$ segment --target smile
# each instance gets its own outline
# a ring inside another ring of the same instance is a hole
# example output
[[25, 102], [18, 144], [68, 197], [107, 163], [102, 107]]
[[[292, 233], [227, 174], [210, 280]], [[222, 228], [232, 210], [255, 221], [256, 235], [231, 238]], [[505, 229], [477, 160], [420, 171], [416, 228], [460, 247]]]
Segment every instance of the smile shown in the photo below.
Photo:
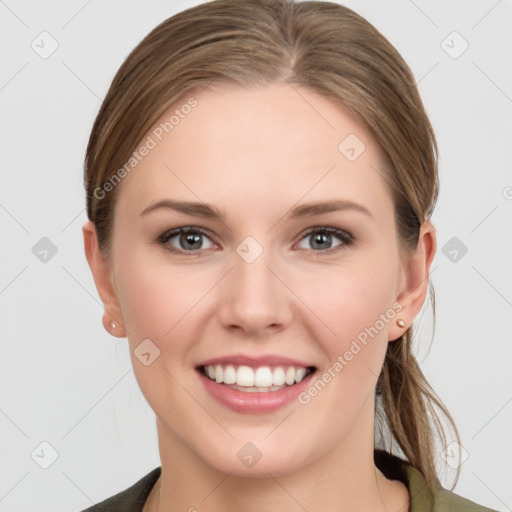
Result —
[[208, 365], [200, 367], [200, 370], [205, 377], [219, 384], [223, 384], [234, 390], [248, 392], [274, 392], [301, 382], [304, 378], [316, 369], [312, 367], [280, 366], [260, 366], [255, 368], [244, 365], [236, 366], [232, 364], [218, 365]]
[[311, 383], [317, 368], [301, 361], [283, 356], [273, 355], [266, 355], [257, 357], [239, 354], [220, 357], [201, 362], [195, 368], [202, 384], [207, 394], [223, 407], [239, 413], [259, 415], [272, 413], [286, 406], [296, 403], [298, 397]]

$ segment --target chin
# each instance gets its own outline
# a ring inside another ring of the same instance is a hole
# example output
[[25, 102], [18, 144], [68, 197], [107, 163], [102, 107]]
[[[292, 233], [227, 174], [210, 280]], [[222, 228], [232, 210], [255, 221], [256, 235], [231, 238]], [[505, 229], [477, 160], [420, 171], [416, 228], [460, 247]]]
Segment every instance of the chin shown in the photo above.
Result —
[[[299, 442], [293, 446], [284, 446], [282, 439], [275, 438], [274, 443], [264, 439], [264, 435], [256, 437], [246, 436], [242, 439], [231, 439], [226, 443], [208, 447], [203, 446], [200, 453], [205, 463], [218, 471], [234, 477], [247, 478], [269, 478], [269, 473], [273, 476], [285, 475], [298, 470], [310, 462], [306, 459], [304, 442]], [[267, 429], [265, 435], [269, 434]]]

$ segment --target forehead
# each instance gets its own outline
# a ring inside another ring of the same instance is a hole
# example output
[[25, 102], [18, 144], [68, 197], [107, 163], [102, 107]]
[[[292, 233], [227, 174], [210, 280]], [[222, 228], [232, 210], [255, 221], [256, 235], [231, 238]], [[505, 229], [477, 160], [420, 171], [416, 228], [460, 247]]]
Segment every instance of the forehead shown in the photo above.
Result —
[[118, 207], [141, 211], [149, 202], [168, 197], [224, 204], [229, 198], [230, 204], [238, 203], [248, 209], [271, 204], [281, 207], [299, 202], [302, 198], [314, 200], [344, 197], [389, 206], [390, 195], [383, 179], [383, 160], [379, 148], [364, 125], [339, 104], [314, 92], [296, 86], [278, 84], [253, 88], [225, 86], [187, 93], [162, 115], [143, 139], [140, 147], [151, 146], [123, 182]]

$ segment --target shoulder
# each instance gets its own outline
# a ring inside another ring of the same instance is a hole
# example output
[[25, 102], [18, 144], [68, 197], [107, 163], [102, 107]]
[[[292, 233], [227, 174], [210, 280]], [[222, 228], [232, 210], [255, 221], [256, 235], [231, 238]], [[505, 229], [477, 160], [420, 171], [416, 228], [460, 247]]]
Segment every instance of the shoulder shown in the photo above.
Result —
[[433, 510], [437, 512], [459, 511], [464, 512], [498, 512], [496, 511], [479, 505], [452, 492], [445, 489], [441, 489], [434, 493], [434, 506]]
[[379, 450], [375, 452], [375, 463], [387, 478], [400, 480], [407, 486], [410, 497], [410, 512], [496, 512], [495, 510], [484, 507], [458, 495], [438, 485], [429, 484], [421, 473], [415, 468], [402, 459], [385, 452]]
[[411, 498], [411, 512], [421, 512], [425, 511], [438, 512], [497, 512], [482, 506], [440, 486], [436, 485], [429, 485], [421, 473], [410, 465], [406, 465], [405, 469], [408, 479], [408, 485]]
[[142, 512], [142, 509], [151, 490], [160, 476], [161, 470], [161, 466], [153, 470], [128, 488], [80, 512]]

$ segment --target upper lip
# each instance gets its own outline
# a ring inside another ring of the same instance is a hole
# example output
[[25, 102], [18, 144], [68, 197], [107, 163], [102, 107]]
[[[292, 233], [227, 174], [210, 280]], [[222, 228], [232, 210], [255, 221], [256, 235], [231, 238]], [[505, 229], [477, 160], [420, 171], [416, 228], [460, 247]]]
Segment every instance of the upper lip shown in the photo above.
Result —
[[277, 355], [272, 355], [252, 356], [241, 354], [233, 354], [209, 359], [202, 362], [196, 366], [199, 367], [214, 365], [225, 365], [230, 364], [239, 366], [240, 365], [245, 365], [250, 367], [273, 366], [294, 366], [307, 368], [315, 366], [289, 357]]

